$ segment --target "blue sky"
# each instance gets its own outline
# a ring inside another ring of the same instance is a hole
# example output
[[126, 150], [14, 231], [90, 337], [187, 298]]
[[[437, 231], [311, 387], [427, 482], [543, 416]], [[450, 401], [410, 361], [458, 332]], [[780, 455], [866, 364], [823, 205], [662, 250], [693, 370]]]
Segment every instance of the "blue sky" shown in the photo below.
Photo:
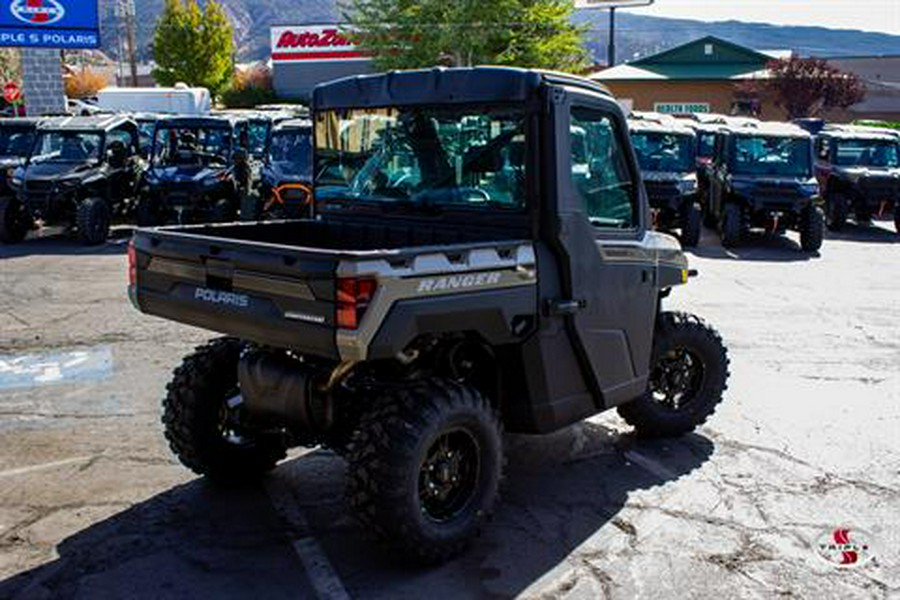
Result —
[[695, 19], [707, 21], [733, 20], [769, 23], [783, 25], [804, 25], [876, 31], [900, 35], [900, 0], [656, 0], [656, 4], [650, 7], [626, 9], [636, 14]]

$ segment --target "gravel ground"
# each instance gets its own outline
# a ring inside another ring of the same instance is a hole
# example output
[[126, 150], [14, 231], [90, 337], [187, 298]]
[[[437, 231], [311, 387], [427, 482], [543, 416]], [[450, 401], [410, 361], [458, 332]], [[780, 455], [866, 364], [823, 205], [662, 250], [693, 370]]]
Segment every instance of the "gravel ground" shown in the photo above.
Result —
[[[471, 553], [436, 570], [418, 571], [401, 567], [363, 537], [341, 496], [344, 463], [328, 451], [295, 453], [257, 490], [219, 490], [192, 476], [168, 453], [159, 424], [159, 404], [172, 368], [209, 333], [137, 314], [125, 297], [124, 241], [89, 250], [63, 239], [32, 240], [0, 252], [0, 598], [319, 597], [401, 598], [444, 597], [686, 598], [703, 597], [900, 597], [900, 278], [891, 276], [900, 262], [900, 238], [885, 228], [852, 228], [827, 240], [819, 258], [798, 253], [796, 239], [760, 238], [735, 252], [725, 252], [711, 236], [691, 257], [701, 276], [673, 294], [668, 306], [701, 314], [719, 328], [732, 354], [732, 378], [726, 401], [705, 427], [685, 439], [652, 443], [635, 440], [617, 417], [607, 414], [546, 438], [508, 438], [509, 467], [501, 505]], [[843, 526], [870, 545], [871, 562], [858, 569], [837, 569], [816, 555], [819, 542]]]

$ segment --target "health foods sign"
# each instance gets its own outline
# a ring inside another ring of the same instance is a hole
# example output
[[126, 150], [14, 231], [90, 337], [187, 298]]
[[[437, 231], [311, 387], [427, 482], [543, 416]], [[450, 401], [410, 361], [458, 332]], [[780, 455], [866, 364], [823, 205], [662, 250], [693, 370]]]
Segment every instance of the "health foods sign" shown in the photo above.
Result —
[[98, 0], [0, 0], [0, 46], [57, 48], [62, 49], [81, 49], [98, 48], [100, 44]]

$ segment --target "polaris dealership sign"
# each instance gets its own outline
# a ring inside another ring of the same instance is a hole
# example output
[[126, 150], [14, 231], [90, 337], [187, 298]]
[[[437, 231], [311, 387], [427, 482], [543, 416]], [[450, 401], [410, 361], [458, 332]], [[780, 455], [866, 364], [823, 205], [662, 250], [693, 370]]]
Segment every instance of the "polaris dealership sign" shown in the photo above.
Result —
[[0, 0], [0, 46], [33, 47], [72, 49], [98, 48], [100, 44], [98, 0]]

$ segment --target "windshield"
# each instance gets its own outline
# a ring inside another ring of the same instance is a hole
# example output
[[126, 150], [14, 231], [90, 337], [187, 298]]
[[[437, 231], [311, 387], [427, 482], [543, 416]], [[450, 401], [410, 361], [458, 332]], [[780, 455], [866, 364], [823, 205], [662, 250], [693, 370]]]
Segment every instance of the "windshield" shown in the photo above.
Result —
[[152, 145], [154, 130], [157, 122], [153, 120], [138, 120], [137, 122], [139, 137], [141, 148], [148, 148]]
[[751, 136], [737, 136], [734, 140], [732, 159], [732, 169], [737, 174], [800, 177], [811, 177], [810, 139], [806, 138]]
[[35, 136], [35, 130], [31, 128], [27, 129], [11, 127], [0, 128], [0, 157], [7, 158], [26, 158], [30, 153], [34, 144]]
[[269, 146], [268, 159], [270, 163], [277, 164], [283, 170], [289, 173], [309, 179], [312, 177], [312, 156], [311, 133], [307, 130], [288, 130], [273, 133]]
[[317, 199], [341, 199], [444, 207], [522, 209], [525, 202], [525, 120], [522, 111], [501, 110], [432, 109], [413, 107], [320, 112], [316, 118], [316, 147], [315, 160]]
[[706, 159], [712, 159], [715, 155], [715, 133], [701, 133], [698, 135], [697, 152], [698, 157]]
[[157, 127], [155, 137], [152, 161], [155, 166], [218, 165], [223, 166], [227, 164], [231, 149], [231, 129], [224, 127]]
[[695, 139], [691, 136], [657, 132], [633, 132], [631, 136], [633, 146], [641, 169], [647, 171], [685, 172], [695, 170], [694, 147]]
[[895, 168], [900, 167], [900, 144], [885, 140], [842, 140], [837, 142], [834, 163], [840, 166], [861, 166], [887, 168]]
[[248, 131], [249, 145], [248, 149], [249, 153], [258, 158], [265, 157], [266, 145], [270, 130], [271, 122], [267, 120], [261, 121], [250, 121], [248, 125]]
[[64, 131], [42, 131], [37, 134], [37, 139], [32, 153], [31, 162], [73, 163], [78, 162], [98, 161], [101, 157], [103, 138], [102, 133], [90, 132]]

